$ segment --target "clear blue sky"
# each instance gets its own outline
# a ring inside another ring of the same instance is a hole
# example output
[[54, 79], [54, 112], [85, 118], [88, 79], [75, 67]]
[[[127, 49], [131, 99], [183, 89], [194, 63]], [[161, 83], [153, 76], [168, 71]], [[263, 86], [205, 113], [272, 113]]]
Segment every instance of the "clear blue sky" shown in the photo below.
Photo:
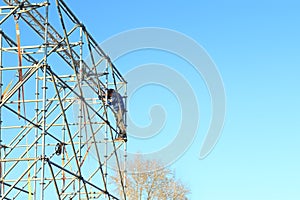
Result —
[[[173, 57], [166, 53], [148, 50], [130, 54], [117, 61], [120, 71], [125, 73], [142, 64], [157, 63], [167, 65], [183, 74], [196, 92], [196, 97], [199, 104], [200, 118], [197, 136], [189, 149], [171, 166], [176, 172], [176, 177], [191, 187], [192, 192], [190, 196], [192, 200], [264, 200], [268, 199], [277, 200], [293, 200], [300, 199], [300, 162], [299, 158], [300, 150], [300, 103], [299, 87], [300, 61], [300, 2], [296, 0], [276, 1], [278, 0], [246, 1], [231, 0], [225, 1], [195, 1], [157, 1], [101, 1], [97, 0], [75, 1], [68, 0], [67, 3], [84, 23], [97, 41], [100, 43], [113, 36], [122, 32], [137, 28], [152, 27], [160, 27], [174, 30], [184, 34], [193, 39], [206, 50], [216, 65], [223, 81], [226, 94], [226, 117], [222, 135], [212, 152], [203, 160], [199, 160], [199, 151], [209, 125], [211, 104], [208, 91], [201, 77], [195, 76], [193, 72], [180, 68], [188, 64], [181, 60]], [[168, 145], [167, 133], [178, 129], [181, 112], [176, 99], [174, 95], [158, 85], [144, 87], [135, 93], [129, 105], [129, 110], [132, 121], [141, 126], [146, 126], [150, 124], [148, 112], [152, 105], [160, 104], [165, 110], [166, 120], [160, 132], [154, 137], [147, 139], [129, 137], [128, 150], [148, 153], [164, 145]], [[135, 134], [143, 138], [143, 132]]]

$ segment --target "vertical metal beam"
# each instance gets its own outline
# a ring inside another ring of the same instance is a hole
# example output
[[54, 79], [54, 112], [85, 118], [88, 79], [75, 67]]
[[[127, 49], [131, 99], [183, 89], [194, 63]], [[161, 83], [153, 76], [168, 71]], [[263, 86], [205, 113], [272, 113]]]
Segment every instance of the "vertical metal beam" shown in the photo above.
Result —
[[[124, 161], [123, 165], [124, 169], [123, 169], [124, 171], [123, 176], [124, 192], [125, 194], [124, 199], [126, 199], [127, 180], [127, 141], [124, 145]], [[126, 110], [124, 114], [125, 123], [126, 129], [127, 127], [127, 110], [128, 106], [127, 101], [127, 86], [126, 82], [123, 82], [125, 90], [124, 95], [125, 93], [125, 110]]]
[[[107, 105], [104, 105], [104, 110], [106, 117], [107, 120], [108, 116], [107, 112], [108, 106], [108, 94], [109, 84], [108, 77], [108, 73], [106, 73], [105, 78], [105, 84], [107, 89], [105, 94], [105, 104]], [[105, 157], [104, 155], [105, 159], [105, 162], [107, 162], [108, 156], [108, 136], [109, 136], [108, 134], [109, 128], [107, 124], [105, 127]], [[105, 169], [104, 174], [105, 172], [105, 179], [107, 183], [108, 179], [107, 181], [108, 172], [108, 168], [107, 165], [105, 165]], [[105, 69], [106, 72], [108, 72], [108, 62], [106, 62]], [[113, 138], [115, 137], [111, 138], [111, 139], [115, 139]]]
[[[82, 105], [82, 101], [79, 97], [79, 116], [79, 136], [78, 134], [79, 139], [79, 143], [78, 147], [79, 151], [79, 161], [81, 167], [82, 157], [81, 147], [82, 145], [82, 124], [83, 116], [82, 109], [83, 103]], [[80, 88], [82, 87], [83, 75], [83, 60], [82, 55], [83, 57], [83, 53], [82, 42], [83, 44], [82, 37], [82, 27], [80, 27], [80, 50], [79, 54], [80, 58], [79, 79], [78, 87]], [[79, 190], [78, 199], [80, 200], [81, 198], [81, 191], [80, 193], [81, 183], [80, 185], [81, 181], [79, 179], [78, 181], [78, 192]], [[85, 125], [85, 122], [84, 123]]]
[[47, 80], [46, 80], [48, 64], [47, 63], [48, 47], [47, 49], [48, 43], [48, 18], [49, 4], [49, 0], [47, 0], [47, 5], [45, 8], [45, 18], [44, 25], [45, 29], [44, 40], [44, 54], [43, 73], [42, 100], [42, 147], [41, 164], [42, 170], [41, 168], [40, 193], [40, 200], [44, 200], [44, 194], [45, 174], [45, 161], [46, 157], [45, 153], [46, 137], [46, 123], [47, 125], [46, 119], [46, 115], [47, 109], [46, 111], [47, 85]]
[[[39, 122], [39, 88], [39, 70], [37, 70], [36, 73], [35, 80], [35, 84], [36, 88], [35, 89], [35, 101], [36, 99], [35, 106], [35, 121], [37, 125]], [[34, 191], [37, 191], [37, 165], [35, 165], [34, 168], [34, 186], [33, 184]], [[35, 156], [37, 159], [38, 155], [38, 142], [36, 142], [35, 145]], [[39, 129], [36, 128], [34, 131], [35, 131], [35, 140], [37, 140], [39, 133]], [[37, 196], [35, 192], [33, 198], [35, 200], [37, 199]]]
[[[2, 31], [0, 28], [0, 67], [1, 71], [0, 72], [0, 98], [1, 98], [0, 100], [2, 100], [2, 89], [3, 85], [2, 74], [2, 67], [3, 69], [2, 62], [2, 42], [3, 34], [2, 36]], [[0, 159], [2, 159], [2, 107], [0, 107]], [[1, 180], [0, 191], [0, 196], [2, 196], [4, 191], [4, 181], [2, 179], [2, 164], [0, 161], [0, 176]]]
[[[62, 167], [64, 167], [68, 164], [66, 163], [65, 165], [65, 157], [66, 147], [67, 146], [63, 145], [62, 154]], [[62, 143], [65, 144], [66, 140], [66, 124], [64, 124], [62, 130]], [[65, 173], [66, 172], [62, 171], [62, 185], [61, 190], [63, 191], [65, 187], [65, 182], [66, 176], [65, 178]], [[63, 87], [63, 95], [65, 98], [66, 94], [66, 91]], [[65, 102], [64, 100], [64, 107], [66, 107]], [[67, 161], [70, 162], [70, 161], [71, 160]]]

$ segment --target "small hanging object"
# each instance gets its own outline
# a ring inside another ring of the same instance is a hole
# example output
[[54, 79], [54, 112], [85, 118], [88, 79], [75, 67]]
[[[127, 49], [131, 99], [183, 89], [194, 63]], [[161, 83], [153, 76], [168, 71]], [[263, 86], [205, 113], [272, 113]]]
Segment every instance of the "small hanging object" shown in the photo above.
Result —
[[55, 148], [55, 153], [57, 156], [61, 155], [63, 146], [63, 143], [57, 143], [56, 147]]

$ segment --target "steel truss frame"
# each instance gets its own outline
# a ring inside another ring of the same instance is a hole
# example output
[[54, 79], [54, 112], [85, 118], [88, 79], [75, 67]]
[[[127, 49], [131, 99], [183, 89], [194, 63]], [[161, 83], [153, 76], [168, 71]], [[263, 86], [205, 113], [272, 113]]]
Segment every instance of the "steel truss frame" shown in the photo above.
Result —
[[[0, 5], [0, 94], [0, 199], [62, 199], [126, 199], [125, 189], [126, 161], [126, 141], [116, 142], [114, 139], [118, 133], [113, 111], [107, 103], [107, 88], [114, 88], [123, 96], [126, 105], [127, 86], [124, 78], [95, 40], [63, 0], [49, 0], [34, 3], [27, 0], [3, 0], [4, 4]], [[120, 177], [120, 183], [111, 183], [110, 174], [116, 172]], [[123, 188], [121, 192], [116, 194], [116, 184], [120, 184]]]

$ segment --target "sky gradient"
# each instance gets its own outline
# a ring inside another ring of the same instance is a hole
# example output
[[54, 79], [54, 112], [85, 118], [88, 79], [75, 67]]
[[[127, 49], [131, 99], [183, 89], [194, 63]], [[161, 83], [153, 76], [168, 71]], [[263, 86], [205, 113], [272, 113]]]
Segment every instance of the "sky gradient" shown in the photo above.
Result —
[[[221, 137], [212, 152], [205, 159], [199, 160], [200, 148], [208, 129], [211, 118], [211, 99], [203, 78], [195, 73], [186, 61], [168, 53], [151, 50], [133, 52], [115, 61], [120, 71], [125, 74], [137, 67], [151, 63], [167, 65], [186, 78], [193, 89], [198, 103], [200, 116], [198, 130], [192, 144], [186, 152], [170, 166], [176, 172], [176, 176], [189, 186], [192, 192], [190, 200], [263, 200], [267, 199], [278, 200], [295, 200], [300, 198], [300, 168], [299, 153], [300, 129], [299, 125], [300, 117], [299, 73], [300, 59], [300, 25], [300, 2], [295, 0], [279, 1], [239, 1], [235, 0], [223, 1], [157, 1], [104, 1], [92, 0], [75, 2], [68, 0], [66, 2], [100, 44], [113, 36], [132, 29], [150, 27], [166, 28], [183, 34], [197, 42], [208, 54], [216, 65], [222, 79], [226, 95], [226, 117]], [[135, 138], [129, 134], [128, 151], [147, 153], [168, 145], [169, 138], [166, 133], [176, 132], [181, 117], [180, 105], [175, 95], [158, 85], [149, 85], [136, 91], [129, 102], [129, 115], [133, 122], [142, 127], [152, 124], [148, 112], [153, 105], [161, 105], [165, 111], [166, 117], [162, 130], [150, 139], [143, 139], [143, 133], [135, 133]]]

